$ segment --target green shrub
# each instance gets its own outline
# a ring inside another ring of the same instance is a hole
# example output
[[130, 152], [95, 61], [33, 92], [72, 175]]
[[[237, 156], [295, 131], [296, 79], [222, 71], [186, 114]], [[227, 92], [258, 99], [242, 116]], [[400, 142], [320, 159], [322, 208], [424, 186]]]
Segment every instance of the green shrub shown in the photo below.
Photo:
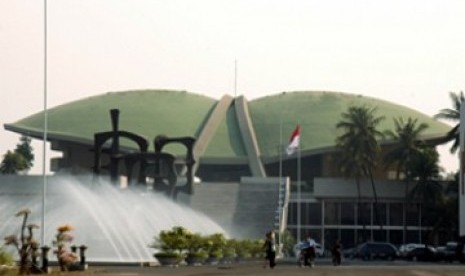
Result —
[[188, 259], [189, 257], [198, 258], [205, 258], [205, 260], [208, 256], [208, 253], [204, 251], [199, 251], [195, 252], [192, 252], [187, 254]]
[[12, 254], [8, 252], [3, 248], [0, 247], [0, 265], [12, 266], [15, 264], [14, 259]]
[[187, 229], [179, 226], [175, 226], [170, 230], [164, 230], [159, 233], [159, 235], [154, 238], [154, 242], [149, 246], [153, 248], [159, 249], [163, 252], [173, 252], [177, 251], [180, 255], [183, 251], [187, 250], [187, 236], [191, 233]]

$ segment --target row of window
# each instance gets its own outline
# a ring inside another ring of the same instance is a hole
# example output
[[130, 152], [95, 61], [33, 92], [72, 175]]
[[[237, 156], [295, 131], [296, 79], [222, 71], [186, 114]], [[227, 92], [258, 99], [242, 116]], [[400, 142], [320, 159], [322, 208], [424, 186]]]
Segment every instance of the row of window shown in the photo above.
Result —
[[[324, 246], [326, 249], [330, 249], [337, 239], [343, 243], [344, 248], [351, 248], [365, 241], [371, 240], [376, 241], [386, 241], [398, 245], [405, 243], [421, 243], [428, 239], [428, 235], [430, 235], [430, 231], [426, 230], [407, 230], [406, 233], [405, 242], [404, 241], [404, 235], [403, 230], [392, 230], [358, 229], [326, 229], [318, 228], [308, 229], [302, 228], [301, 237], [303, 238], [309, 235]], [[293, 226], [289, 226], [288, 229], [293, 236], [297, 237], [297, 229]]]
[[[365, 202], [358, 204], [355, 202], [345, 202], [324, 201], [320, 202], [301, 202], [300, 217], [300, 225], [305, 226], [338, 225], [374, 225], [395, 226], [403, 226], [404, 210], [404, 206], [406, 206], [405, 218], [407, 226], [432, 226], [432, 221], [421, 220], [421, 206], [417, 203], [406, 204], [397, 202], [386, 202], [374, 204], [373, 202]], [[297, 225], [298, 208], [296, 202], [289, 202], [288, 225]]]
[[[359, 203], [355, 202], [323, 200], [320, 202], [301, 202], [299, 211], [297, 202], [290, 202], [288, 212], [288, 230], [292, 233], [294, 237], [298, 236], [297, 225], [300, 223], [300, 237], [303, 238], [309, 234], [318, 240], [327, 247], [334, 243], [338, 239], [342, 240], [346, 247], [351, 247], [364, 241], [370, 240], [377, 241], [386, 241], [396, 244], [400, 244], [408, 242], [416, 243], [420, 243], [429, 235], [432, 224], [426, 220], [422, 220], [421, 206], [419, 203], [385, 202], [375, 204], [374, 202], [365, 202]], [[404, 215], [407, 227], [405, 230], [403, 225]], [[297, 219], [300, 211], [300, 222]]]

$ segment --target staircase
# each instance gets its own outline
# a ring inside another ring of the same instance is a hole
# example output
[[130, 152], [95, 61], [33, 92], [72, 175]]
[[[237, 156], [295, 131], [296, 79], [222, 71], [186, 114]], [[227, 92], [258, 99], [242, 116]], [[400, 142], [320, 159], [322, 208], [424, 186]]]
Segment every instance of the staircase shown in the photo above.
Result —
[[192, 208], [204, 213], [219, 224], [228, 232], [231, 237], [242, 238], [263, 238], [266, 232], [272, 230], [283, 230], [286, 228], [287, 216], [287, 207], [289, 199], [289, 187], [288, 180], [279, 183], [279, 178], [266, 178], [242, 177], [240, 183], [202, 183], [195, 187], [194, 195], [183, 197]]

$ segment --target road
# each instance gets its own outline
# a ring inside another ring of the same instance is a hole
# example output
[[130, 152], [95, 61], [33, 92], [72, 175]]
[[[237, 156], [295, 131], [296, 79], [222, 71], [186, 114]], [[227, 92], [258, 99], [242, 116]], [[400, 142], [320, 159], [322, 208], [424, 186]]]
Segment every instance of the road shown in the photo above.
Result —
[[263, 268], [263, 262], [258, 261], [225, 265], [182, 266], [178, 267], [152, 267], [130, 266], [90, 266], [89, 270], [77, 274], [94, 275], [137, 276], [138, 275], [165, 275], [188, 276], [241, 275], [239, 276], [272, 275], [292, 276], [307, 275], [319, 275], [368, 276], [378, 275], [387, 276], [401, 275], [422, 276], [446, 276], [465, 275], [465, 265], [456, 263], [455, 264], [437, 263], [415, 263], [403, 261], [381, 262], [368, 262], [354, 261], [346, 262], [342, 265], [337, 267], [331, 265], [329, 260], [320, 260], [314, 268], [304, 268], [298, 267], [295, 263], [287, 261], [280, 261], [275, 269]]

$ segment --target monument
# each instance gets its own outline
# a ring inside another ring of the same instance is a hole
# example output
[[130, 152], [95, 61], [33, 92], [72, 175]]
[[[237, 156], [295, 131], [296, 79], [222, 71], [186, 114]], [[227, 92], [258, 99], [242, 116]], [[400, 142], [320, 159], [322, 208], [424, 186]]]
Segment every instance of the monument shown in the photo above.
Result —
[[[184, 192], [188, 194], [193, 194], [193, 166], [195, 162], [193, 154], [193, 147], [196, 139], [189, 137], [168, 137], [161, 135], [155, 137], [153, 142], [154, 148], [154, 152], [148, 152], [149, 143], [146, 138], [131, 132], [119, 130], [119, 109], [110, 109], [112, 127], [111, 131], [101, 132], [94, 134], [94, 164], [93, 171], [96, 176], [100, 175], [103, 169], [108, 169], [112, 183], [116, 183], [120, 173], [120, 163], [123, 162], [129, 185], [133, 184], [133, 176], [134, 168], [138, 163], [139, 167], [137, 178], [137, 183], [142, 184], [146, 184], [148, 176], [154, 180], [153, 189], [159, 191], [163, 191], [169, 196], [175, 199], [179, 192]], [[186, 148], [186, 156], [181, 161], [181, 165], [187, 168], [185, 173], [186, 179], [185, 185], [181, 186], [177, 186], [177, 171], [175, 165], [176, 157], [169, 153], [162, 151], [165, 146], [174, 143], [178, 143], [182, 145]], [[120, 138], [125, 138], [135, 143], [138, 147], [138, 151], [132, 152], [122, 150], [120, 146]], [[102, 165], [102, 154], [109, 154], [109, 164], [105, 166]], [[111, 144], [108, 150], [103, 148], [109, 141]]]

